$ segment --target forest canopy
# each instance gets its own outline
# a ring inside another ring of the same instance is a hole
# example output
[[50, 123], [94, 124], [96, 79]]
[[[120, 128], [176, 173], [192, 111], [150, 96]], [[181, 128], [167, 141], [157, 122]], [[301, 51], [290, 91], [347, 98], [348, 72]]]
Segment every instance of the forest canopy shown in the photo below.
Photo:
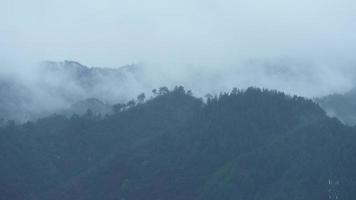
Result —
[[76, 199], [80, 200], [125, 199], [215, 200], [219, 199], [234, 200], [274, 200], [297, 199], [305, 200], [330, 199], [354, 199], [356, 184], [356, 141], [355, 128], [343, 125], [338, 119], [328, 117], [318, 104], [307, 98], [286, 95], [281, 92], [256, 88], [249, 88], [245, 90], [234, 89], [230, 92], [217, 95], [208, 95], [204, 98], [196, 98], [191, 91], [186, 91], [181, 85], [170, 90], [164, 86], [153, 91], [154, 96], [150, 98], [143, 93], [136, 99], [123, 104], [115, 104], [113, 114], [99, 115], [89, 111], [82, 115], [74, 115], [70, 118], [60, 115], [54, 115], [24, 124], [9, 123], [0, 129], [0, 199], [23, 200], [48, 199], [55, 200]]

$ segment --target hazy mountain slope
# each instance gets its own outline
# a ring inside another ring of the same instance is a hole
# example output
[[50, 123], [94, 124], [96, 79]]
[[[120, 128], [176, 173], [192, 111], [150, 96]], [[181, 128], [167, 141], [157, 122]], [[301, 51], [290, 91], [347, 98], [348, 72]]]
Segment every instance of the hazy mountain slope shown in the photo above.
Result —
[[[122, 86], [126, 86], [129, 84], [135, 84], [137, 78], [140, 74], [138, 66], [134, 65], [130, 65], [124, 66], [120, 68], [110, 68], [88, 67], [74, 61], [65, 61], [63, 62], [44, 62], [41, 66], [41, 70], [44, 75], [49, 78], [53, 79], [54, 85], [58, 82], [60, 82], [63, 84], [69, 84], [64, 87], [60, 84], [56, 85], [62, 89], [70, 90], [72, 88], [67, 86], [80, 87], [79, 88], [89, 95], [94, 95], [93, 97], [98, 97], [93, 94], [100, 93], [105, 96], [101, 97], [106, 100], [112, 100], [104, 93], [116, 86], [116, 89], [122, 89]], [[101, 90], [99, 92], [99, 86]]]
[[13, 81], [0, 76], [0, 119], [18, 119], [25, 118], [27, 117], [28, 109], [32, 109], [26, 105], [32, 100], [29, 98], [31, 95], [30, 91], [25, 87], [24, 86]]
[[99, 118], [89, 113], [81, 117], [66, 118], [55, 116], [20, 126], [9, 126], [0, 130], [0, 148], [2, 152], [0, 170], [1, 199], [61, 199], [95, 200], [104, 199], [170, 199], [174, 200], [205, 199], [272, 199], [295, 199], [318, 200], [327, 199], [330, 194], [335, 199], [354, 199], [356, 195], [355, 190], [356, 171], [353, 167], [356, 163], [355, 129], [342, 125], [338, 120], [328, 118], [320, 107], [311, 101], [303, 98], [286, 96], [282, 93], [251, 88], [245, 91], [234, 90], [231, 94], [223, 94], [215, 98], [210, 98], [206, 104], [192, 96], [181, 87], [176, 87], [174, 91], [161, 90], [157, 97], [144, 103], [121, 105], [122, 110], [104, 118]]
[[[254, 60], [232, 66], [221, 66], [221, 70], [213, 70], [196, 66], [161, 66], [141, 64], [129, 65], [117, 68], [88, 67], [74, 61], [52, 62], [45, 62], [38, 66], [28, 67], [26, 71], [14, 70], [12, 76], [4, 77], [5, 72], [10, 70], [0, 70], [0, 85], [9, 85], [11, 90], [0, 90], [0, 110], [5, 110], [0, 114], [0, 118], [13, 119], [23, 122], [27, 120], [50, 115], [59, 111], [69, 109], [71, 105], [86, 99], [97, 99], [107, 104], [111, 104], [119, 102], [126, 102], [143, 92], [150, 93], [152, 89], [164, 85], [171, 87], [175, 85], [183, 85], [194, 90], [196, 95], [201, 97], [209, 93], [215, 94], [230, 90], [232, 86], [237, 86], [242, 89], [253, 86], [276, 89], [292, 94], [298, 94], [308, 96], [316, 96], [325, 95], [335, 92], [345, 91], [353, 85], [352, 77], [347, 78], [341, 73], [334, 73], [326, 69], [322, 70], [318, 65], [291, 59], [283, 59], [278, 61]], [[5, 106], [9, 103], [13, 106]]]
[[334, 94], [326, 96], [321, 98], [317, 98], [316, 101], [327, 111], [329, 115], [337, 117], [345, 123], [351, 125], [356, 125], [356, 89], [353, 89], [343, 94]]
[[[70, 106], [74, 104], [77, 109], [80, 103], [86, 104], [86, 99], [99, 99], [107, 104], [127, 101], [132, 97], [136, 96], [139, 92], [144, 91], [138, 84], [136, 79], [140, 74], [137, 66], [130, 65], [115, 69], [88, 67], [72, 61], [66, 61], [62, 62], [44, 62], [39, 68], [35, 68], [24, 78], [18, 74], [14, 74], [11, 76], [0, 76], [0, 119], [23, 121], [34, 119], [73, 108]], [[83, 114], [82, 110], [78, 112], [74, 109], [68, 113]], [[89, 105], [87, 104], [81, 106], [84, 107]]]
[[59, 113], [69, 117], [76, 114], [77, 115], [83, 115], [88, 113], [86, 112], [90, 112], [94, 115], [103, 115], [112, 114], [113, 112], [113, 106], [102, 102], [102, 101], [99, 100], [94, 98], [89, 98], [91, 99], [87, 99], [80, 101], [79, 101], [73, 104], [67, 109]]

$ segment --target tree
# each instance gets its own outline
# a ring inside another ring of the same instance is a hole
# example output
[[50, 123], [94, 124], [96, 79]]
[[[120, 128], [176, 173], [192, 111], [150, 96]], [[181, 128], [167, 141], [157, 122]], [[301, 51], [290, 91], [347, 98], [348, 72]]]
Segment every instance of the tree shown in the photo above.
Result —
[[192, 96], [193, 94], [191, 90], [188, 90], [187, 93], [187, 95]]
[[164, 86], [165, 87], [160, 87], [159, 90], [159, 95], [164, 95], [169, 93], [169, 89], [168, 88]]
[[136, 102], [133, 100], [129, 100], [131, 101], [127, 102], [126, 106], [129, 107], [135, 106]]
[[118, 113], [122, 111], [125, 106], [125, 104], [122, 104], [118, 103], [120, 104], [115, 104], [113, 107], [113, 109], [114, 113]]
[[139, 103], [143, 103], [145, 99], [145, 95], [146, 94], [142, 93], [141, 94], [137, 96], [137, 99]]
[[234, 87], [231, 93], [233, 95], [238, 95], [240, 91], [235, 87], [235, 89]]
[[173, 89], [174, 93], [178, 94], [183, 95], [185, 94], [185, 90], [183, 86], [175, 86], [174, 91]]
[[152, 92], [155, 96], [156, 95], [159, 93], [157, 93], [157, 89], [153, 89]]
[[210, 104], [212, 99], [213, 99], [213, 95], [209, 94], [206, 94], [205, 97], [207, 101], [207, 104]]

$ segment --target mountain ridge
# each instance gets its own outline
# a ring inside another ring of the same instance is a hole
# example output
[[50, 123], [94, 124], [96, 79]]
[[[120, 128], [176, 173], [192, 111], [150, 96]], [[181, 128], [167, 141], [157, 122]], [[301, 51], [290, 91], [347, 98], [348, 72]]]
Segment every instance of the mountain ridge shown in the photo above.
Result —
[[[35, 169], [28, 168], [24, 169], [15, 167], [21, 165], [18, 160], [8, 161], [2, 160], [1, 163], [12, 163], [12, 169], [0, 166], [0, 174], [8, 173], [8, 183], [17, 183], [10, 180], [23, 174], [33, 174], [22, 180], [30, 186], [15, 185], [25, 196], [30, 192], [34, 199], [76, 199], [80, 200], [119, 199], [170, 199], [174, 200], [205, 199], [272, 199], [277, 200], [298, 198], [308, 200], [325, 199], [332, 194], [344, 199], [353, 199], [356, 173], [354, 169], [356, 133], [353, 128], [345, 126], [335, 118], [330, 118], [316, 103], [311, 100], [274, 91], [251, 88], [244, 90], [234, 90], [230, 93], [223, 93], [218, 96], [208, 98], [206, 102], [193, 96], [182, 87], [176, 87], [172, 90], [160, 89], [161, 93], [155, 93], [155, 97], [142, 101], [137, 100], [120, 106], [125, 108], [103, 118], [97, 118], [89, 113], [81, 117], [66, 118], [59, 116], [55, 116], [24, 125], [0, 129], [1, 142], [0, 147], [7, 156], [0, 159], [14, 157], [21, 158], [22, 153]], [[15, 154], [11, 151], [11, 144], [16, 144], [26, 151]], [[328, 184], [330, 180], [339, 181], [341, 185], [336, 188]], [[16, 200], [9, 192], [8, 198]], [[47, 177], [46, 182], [38, 177]], [[6, 191], [12, 191], [10, 186]]]
[[[14, 120], [20, 122], [25, 122], [28, 120], [34, 120], [38, 118], [70, 109], [72, 105], [81, 102], [85, 102], [84, 100], [93, 98], [98, 99], [108, 104], [119, 101], [123, 102], [128, 100], [128, 98], [134, 94], [127, 95], [132, 91], [128, 90], [130, 82], [135, 82], [136, 77], [139, 69], [134, 65], [127, 65], [120, 68], [108, 68], [88, 67], [77, 62], [73, 61], [68, 61], [58, 62], [48, 61], [42, 63], [33, 76], [29, 81], [20, 80], [15, 76], [4, 77], [0, 76], [0, 112], [0, 119], [9, 120]], [[82, 112], [78, 113], [73, 114], [82, 114]]]

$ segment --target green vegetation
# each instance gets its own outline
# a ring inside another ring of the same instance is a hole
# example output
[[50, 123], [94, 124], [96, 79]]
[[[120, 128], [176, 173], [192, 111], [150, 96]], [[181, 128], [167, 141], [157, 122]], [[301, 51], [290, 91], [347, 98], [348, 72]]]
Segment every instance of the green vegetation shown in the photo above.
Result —
[[313, 101], [300, 97], [286, 95], [281, 92], [251, 88], [243, 90], [234, 89], [231, 93], [223, 93], [217, 96], [208, 95], [206, 100], [196, 98], [182, 87], [176, 87], [172, 90], [163, 87], [153, 91], [155, 96], [149, 100], [142, 93], [137, 100], [122, 104], [115, 105], [111, 115], [99, 116], [89, 112], [81, 116], [74, 115], [70, 118], [55, 115], [21, 125], [11, 123], [0, 129], [0, 200], [33, 200], [37, 199], [60, 200], [143, 200], [222, 200], [324, 200], [328, 199], [351, 200], [356, 199], [356, 133], [354, 128], [343, 125], [337, 119], [327, 117], [324, 111]]

